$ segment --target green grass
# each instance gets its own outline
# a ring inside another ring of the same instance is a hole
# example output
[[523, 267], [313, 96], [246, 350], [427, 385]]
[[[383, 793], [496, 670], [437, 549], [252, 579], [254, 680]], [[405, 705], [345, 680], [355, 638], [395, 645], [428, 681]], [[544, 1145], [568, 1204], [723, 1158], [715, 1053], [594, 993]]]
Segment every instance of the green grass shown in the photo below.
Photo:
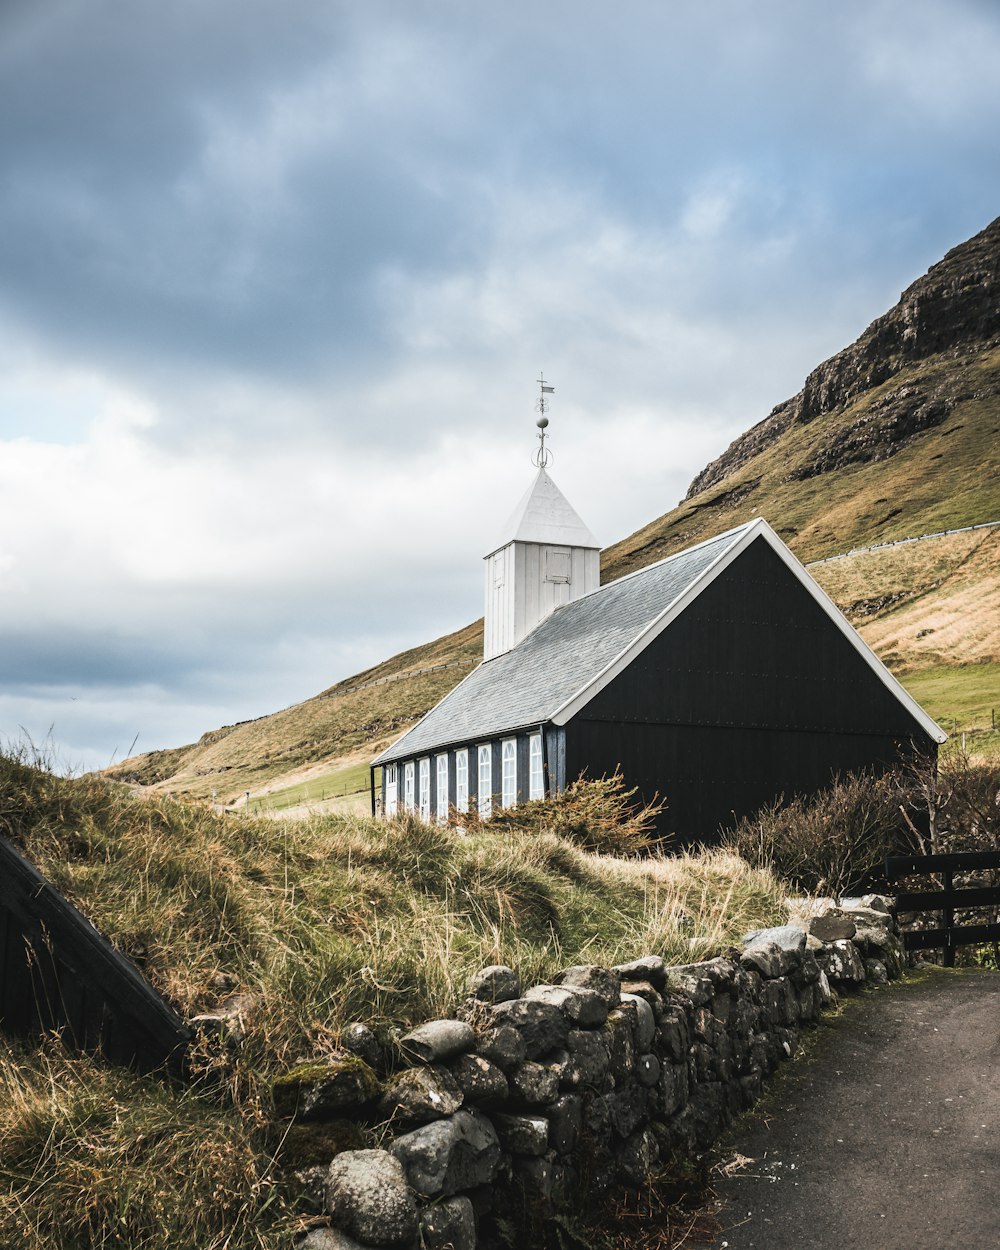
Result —
[[0, 1246], [24, 1250], [176, 1250], [287, 1250], [297, 1216], [286, 1164], [289, 1148], [270, 1110], [269, 1081], [297, 1061], [329, 1053], [346, 1023], [363, 1019], [381, 1032], [452, 1011], [471, 972], [498, 961], [518, 968], [525, 984], [547, 980], [560, 967], [583, 961], [610, 963], [651, 952], [676, 962], [717, 954], [747, 930], [783, 919], [783, 887], [773, 876], [725, 853], [629, 861], [585, 852], [551, 832], [481, 829], [474, 836], [408, 819], [386, 822], [334, 815], [295, 822], [214, 813], [205, 805], [135, 797], [129, 789], [95, 777], [67, 780], [7, 757], [0, 759], [0, 829], [129, 956], [184, 1016], [218, 1005], [221, 983], [249, 996], [246, 1039], [237, 1060], [209, 1061], [204, 1082], [189, 1089], [108, 1069], [92, 1059], [67, 1057], [56, 1047], [0, 1048]]
[[251, 808], [256, 812], [274, 812], [295, 806], [319, 803], [326, 803], [361, 793], [367, 797], [370, 779], [368, 763], [361, 763], [333, 769], [297, 784], [257, 796], [251, 796]]
[[995, 711], [998, 729], [1000, 729], [1000, 663], [966, 665], [958, 667], [941, 666], [903, 675], [900, 681], [937, 722], [949, 733], [964, 730], [992, 728], [991, 711]]

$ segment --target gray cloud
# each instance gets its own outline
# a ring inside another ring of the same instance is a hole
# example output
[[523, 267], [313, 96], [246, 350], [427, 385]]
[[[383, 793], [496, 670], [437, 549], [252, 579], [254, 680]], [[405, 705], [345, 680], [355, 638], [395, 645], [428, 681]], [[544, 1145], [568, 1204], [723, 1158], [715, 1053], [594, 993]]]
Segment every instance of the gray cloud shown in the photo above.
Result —
[[997, 214], [1000, 14], [987, 4], [888, 0], [850, 8], [802, 4], [671, 6], [640, 0], [628, 10], [571, 0], [488, 8], [447, 0], [355, 3], [185, 0], [173, 4], [8, 0], [0, 14], [0, 633], [0, 726], [61, 724], [76, 754], [94, 762], [140, 730], [147, 748], [307, 696], [356, 668], [464, 623], [479, 612], [480, 548], [523, 490], [532, 436], [532, 381], [541, 367], [558, 383], [553, 425], [559, 482], [607, 542], [669, 509], [704, 462], [799, 386], [810, 367], [851, 340], [924, 268]]

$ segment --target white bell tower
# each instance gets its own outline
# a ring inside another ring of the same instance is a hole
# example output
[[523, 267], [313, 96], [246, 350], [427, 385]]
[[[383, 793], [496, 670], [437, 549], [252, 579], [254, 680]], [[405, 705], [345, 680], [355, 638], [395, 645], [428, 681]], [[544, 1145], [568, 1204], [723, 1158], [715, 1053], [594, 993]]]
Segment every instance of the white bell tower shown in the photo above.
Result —
[[486, 555], [484, 659], [488, 660], [511, 649], [554, 609], [600, 587], [600, 545], [546, 471], [552, 456], [545, 445], [548, 422], [546, 396], [555, 390], [540, 378], [541, 396], [538, 405], [539, 448], [532, 460], [539, 472], [502, 531], [500, 542]]

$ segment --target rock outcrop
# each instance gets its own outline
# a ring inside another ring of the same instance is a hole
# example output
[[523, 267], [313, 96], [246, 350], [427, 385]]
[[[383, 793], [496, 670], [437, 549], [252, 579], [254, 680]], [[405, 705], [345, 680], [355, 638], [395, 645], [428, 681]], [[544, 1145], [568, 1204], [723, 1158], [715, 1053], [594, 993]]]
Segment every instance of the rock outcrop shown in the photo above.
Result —
[[[960, 358], [1000, 344], [1000, 217], [980, 233], [954, 249], [903, 292], [896, 306], [871, 324], [857, 341], [812, 370], [799, 394], [775, 407], [769, 415], [737, 439], [694, 479], [685, 498], [689, 499], [717, 485], [779, 440], [792, 425], [809, 423], [820, 415], [845, 408], [867, 392], [889, 381], [909, 365], [943, 354]], [[966, 398], [960, 378], [950, 371], [939, 379], [903, 386], [881, 397], [858, 421], [847, 426], [807, 464], [794, 471], [801, 477], [814, 476], [849, 463], [887, 458], [917, 434], [942, 422], [960, 399]]]

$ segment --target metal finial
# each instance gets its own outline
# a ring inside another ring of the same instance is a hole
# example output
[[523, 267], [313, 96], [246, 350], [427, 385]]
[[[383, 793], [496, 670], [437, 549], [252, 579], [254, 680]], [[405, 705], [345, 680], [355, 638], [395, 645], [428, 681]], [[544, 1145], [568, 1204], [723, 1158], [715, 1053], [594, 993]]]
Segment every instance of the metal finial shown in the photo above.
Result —
[[539, 447], [532, 457], [532, 462], [537, 468], [545, 469], [552, 459], [552, 452], [545, 446], [546, 432], [549, 422], [547, 415], [549, 403], [545, 396], [554, 393], [555, 388], [545, 382], [544, 375], [540, 374], [538, 381], [540, 386], [540, 396], [535, 406], [540, 415], [536, 423], [539, 430]]

